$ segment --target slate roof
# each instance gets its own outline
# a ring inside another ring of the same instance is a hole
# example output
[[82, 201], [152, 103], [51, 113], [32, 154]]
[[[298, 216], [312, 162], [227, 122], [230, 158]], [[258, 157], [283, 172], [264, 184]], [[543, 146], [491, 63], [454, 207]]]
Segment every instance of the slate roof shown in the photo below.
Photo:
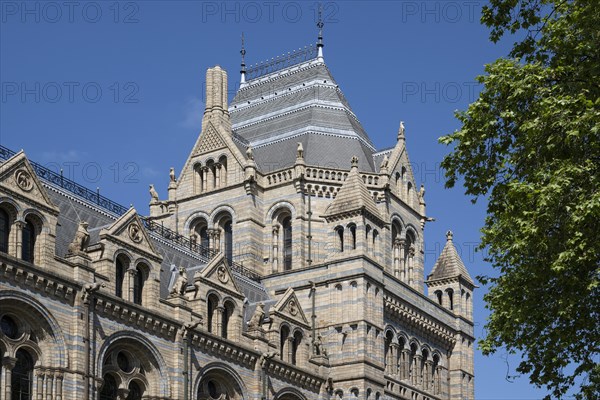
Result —
[[[109, 212], [55, 185], [42, 181], [53, 203], [60, 208], [56, 236], [56, 255], [64, 258], [67, 253], [68, 247], [74, 236], [80, 221], [88, 222], [88, 231], [90, 235], [90, 246], [99, 242], [99, 234], [102, 229], [110, 227], [119, 217], [119, 215]], [[186, 268], [191, 279], [196, 271], [202, 269], [207, 264], [208, 260], [198, 254], [192, 252], [180, 245], [166, 239], [154, 232], [148, 232], [153, 244], [163, 258], [160, 275], [160, 298], [168, 298], [169, 290], [173, 283], [173, 277], [177, 272], [173, 265]], [[265, 288], [260, 284], [232, 270], [235, 281], [249, 301], [263, 301], [269, 298]]]
[[325, 216], [333, 216], [357, 210], [364, 210], [373, 216], [383, 220], [380, 213], [371, 194], [358, 171], [357, 167], [353, 165], [347, 178], [334, 199], [325, 211]]
[[258, 169], [264, 172], [290, 167], [295, 164], [297, 142], [303, 142], [306, 165], [326, 166], [349, 169], [349, 160], [354, 155], [359, 156], [361, 171], [375, 172], [373, 161], [374, 146], [325, 64], [317, 59], [313, 60], [248, 81], [237, 92], [229, 108], [233, 131], [240, 148], [252, 145]]
[[451, 231], [448, 231], [447, 235], [447, 242], [433, 268], [431, 273], [428, 277], [429, 282], [430, 281], [442, 279], [461, 277], [474, 286], [474, 283], [468, 272], [453, 243], [453, 235]]

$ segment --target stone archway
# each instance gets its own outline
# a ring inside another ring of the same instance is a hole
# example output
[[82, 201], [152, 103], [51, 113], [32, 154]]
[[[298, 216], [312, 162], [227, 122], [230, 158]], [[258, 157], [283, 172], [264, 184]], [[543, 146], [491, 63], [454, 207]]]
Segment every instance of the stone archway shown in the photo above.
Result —
[[209, 365], [201, 372], [197, 389], [197, 400], [245, 400], [241, 381], [237, 374], [229, 368], [223, 365]]

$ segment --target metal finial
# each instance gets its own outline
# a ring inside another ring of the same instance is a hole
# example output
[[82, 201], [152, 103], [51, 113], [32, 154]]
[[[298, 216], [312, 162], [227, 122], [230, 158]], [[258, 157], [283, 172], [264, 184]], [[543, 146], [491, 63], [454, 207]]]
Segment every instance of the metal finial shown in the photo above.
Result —
[[318, 19], [317, 24], [316, 24], [319, 29], [318, 44], [318, 46], [322, 47], [323, 45], [323, 37], [322, 32], [324, 25], [324, 23], [322, 17], [322, 4], [319, 5], [318, 14]]
[[448, 232], [447, 230], [446, 237], [448, 241], [452, 241], [453, 239], [453, 232], [449, 230]]
[[241, 60], [242, 71], [245, 72], [245, 66], [246, 68], [245, 61], [245, 54], [246, 54], [244, 37], [244, 33], [242, 31], [241, 40], [241, 49], [240, 53], [242, 57]]

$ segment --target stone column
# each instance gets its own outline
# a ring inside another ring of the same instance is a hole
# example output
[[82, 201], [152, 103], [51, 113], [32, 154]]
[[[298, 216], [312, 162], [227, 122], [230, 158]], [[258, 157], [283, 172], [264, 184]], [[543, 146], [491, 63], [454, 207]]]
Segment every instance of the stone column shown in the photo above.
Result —
[[23, 230], [25, 223], [23, 220], [17, 220], [14, 225], [16, 229], [16, 233], [15, 252], [14, 256], [17, 258], [21, 258], [22, 254], [22, 246]]
[[[222, 336], [224, 313], [225, 310], [223, 306], [217, 306], [215, 311], [217, 315], [216, 316], [216, 324], [217, 324], [216, 328], [216, 332], [213, 332], [218, 336]], [[213, 316], [213, 320], [215, 319]]]
[[208, 169], [207, 167], [203, 167], [199, 170], [201, 170], [201, 178], [202, 182], [201, 191], [204, 192], [208, 190]]
[[409, 366], [410, 356], [410, 350], [408, 349], [402, 349], [402, 367], [400, 379], [402, 380], [406, 380], [409, 378], [410, 364]]
[[4, 357], [2, 360], [2, 364], [4, 372], [4, 383], [5, 393], [4, 400], [12, 400], [12, 369], [15, 367], [17, 359], [12, 357]]
[[286, 339], [287, 343], [287, 362], [292, 363], [293, 357], [294, 348], [293, 344], [294, 336], [293, 338], [291, 331], [290, 334]]
[[401, 278], [400, 263], [400, 243], [401, 243], [400, 239], [397, 238], [393, 240], [393, 246], [392, 250], [393, 256], [393, 272], [395, 277], [399, 279]]
[[272, 272], [278, 272], [279, 262], [279, 226], [275, 224], [272, 228]]
[[126, 275], [127, 277], [126, 282], [128, 289], [127, 296], [127, 300], [133, 302], [134, 300], [134, 284], [136, 272], [135, 267], [131, 266], [127, 269], [127, 273]]
[[406, 270], [405, 257], [405, 239], [400, 238], [399, 241], [399, 261], [400, 277], [401, 281], [406, 282], [407, 282]]
[[43, 391], [44, 385], [44, 377], [45, 375], [43, 370], [37, 369], [35, 370], [36, 384], [36, 399], [39, 400], [43, 400], [44, 396], [44, 389]]
[[62, 400], [62, 387], [64, 375], [60, 372], [55, 374], [55, 379], [56, 383], [55, 385], [56, 389], [55, 400]]
[[45, 377], [46, 389], [46, 399], [48, 400], [52, 400], [54, 377], [51, 371], [46, 371]]
[[433, 391], [433, 376], [432, 378], [433, 365], [431, 360], [426, 360], [425, 363], [423, 375], [423, 383], [424, 389], [429, 391]]
[[390, 347], [390, 351], [392, 359], [391, 366], [391, 371], [388, 372], [393, 376], [396, 377], [398, 376], [398, 363], [399, 345], [396, 343], [392, 343]]
[[412, 287], [414, 284], [414, 263], [415, 249], [414, 245], [411, 245], [408, 251], [408, 284]]
[[413, 370], [412, 368], [413, 374], [413, 385], [417, 387], [421, 387], [421, 384], [422, 372], [420, 368], [422, 361], [422, 356], [418, 354], [413, 358]]
[[215, 166], [215, 188], [220, 188], [221, 184], [221, 165], [220, 163], [216, 163]]

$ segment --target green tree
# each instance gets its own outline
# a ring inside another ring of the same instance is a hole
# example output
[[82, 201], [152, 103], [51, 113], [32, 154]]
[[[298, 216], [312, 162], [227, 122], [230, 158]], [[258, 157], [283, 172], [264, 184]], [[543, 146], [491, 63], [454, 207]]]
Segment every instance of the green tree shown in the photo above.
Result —
[[503, 38], [523, 38], [515, 43], [509, 56], [486, 66], [484, 75], [478, 77], [482, 90], [477, 100], [464, 111], [456, 114], [462, 125], [458, 131], [440, 138], [440, 142], [453, 147], [442, 163], [446, 171], [446, 187], [453, 187], [459, 179], [474, 202], [481, 196], [488, 200], [487, 215], [482, 232], [482, 248], [489, 250], [487, 259], [498, 273], [478, 278], [490, 288], [484, 298], [491, 313], [486, 325], [487, 335], [478, 344], [485, 355], [504, 347], [511, 353], [521, 352], [523, 357], [516, 371], [528, 375], [532, 384], [549, 389], [554, 397], [560, 398], [570, 391], [577, 390], [577, 398], [600, 399], [600, 16], [599, 0], [490, 0], [482, 13], [482, 23], [491, 29], [490, 38], [494, 43]]

